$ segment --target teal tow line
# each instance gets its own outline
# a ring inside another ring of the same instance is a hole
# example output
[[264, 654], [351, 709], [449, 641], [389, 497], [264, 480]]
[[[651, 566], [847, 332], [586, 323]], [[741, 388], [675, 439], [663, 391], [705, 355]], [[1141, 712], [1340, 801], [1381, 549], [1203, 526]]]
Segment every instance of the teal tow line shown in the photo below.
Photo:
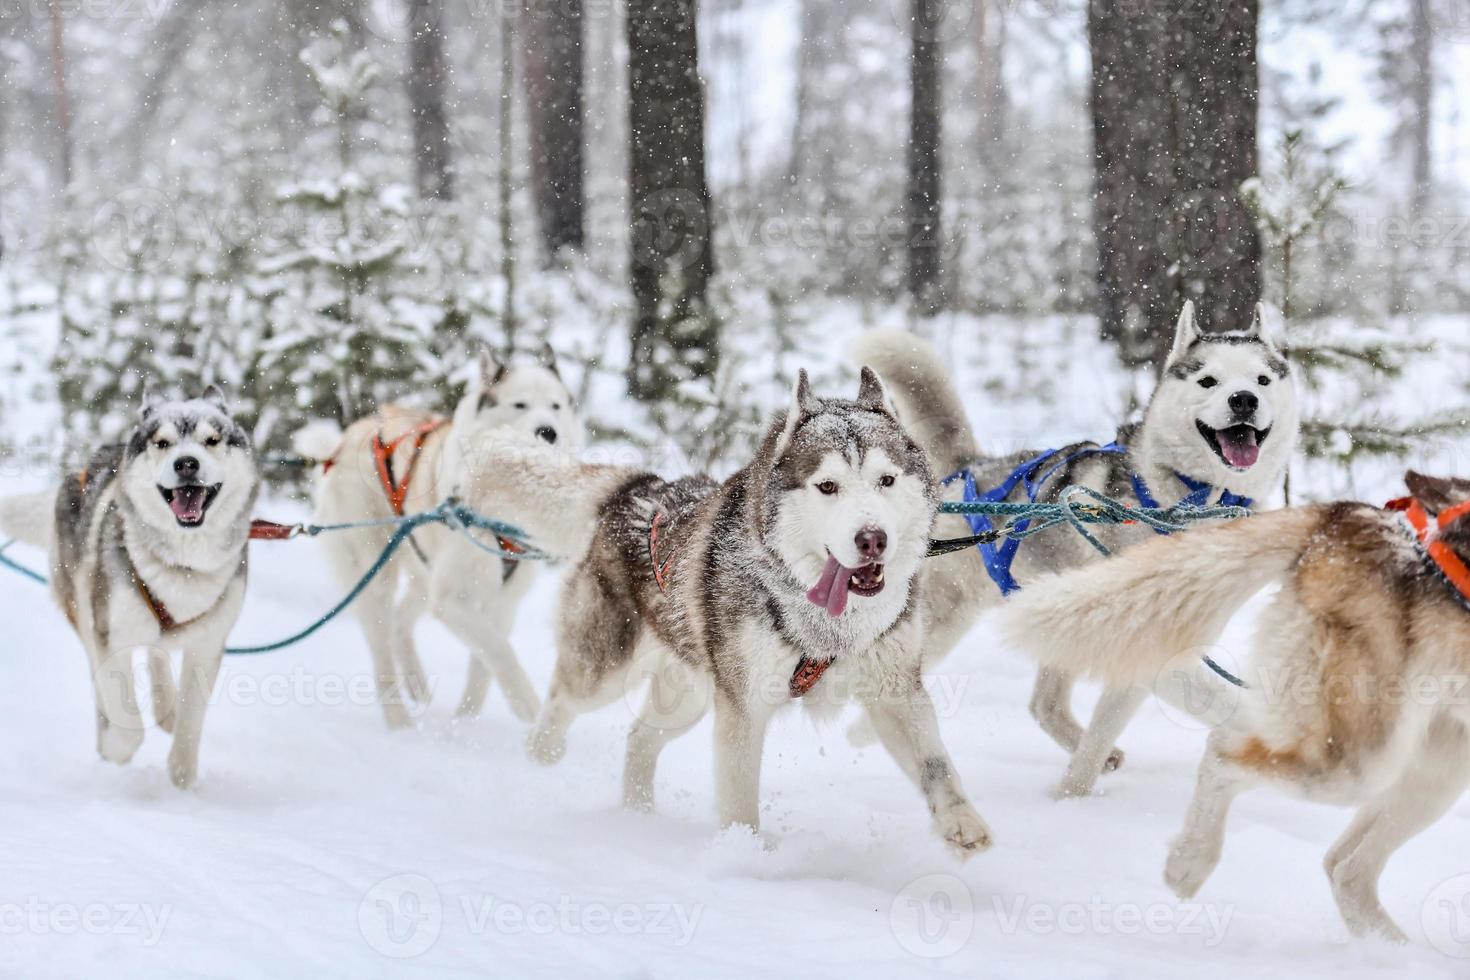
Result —
[[[1137, 523], [1166, 534], [1184, 530], [1188, 524], [1203, 520], [1237, 519], [1250, 516], [1251, 510], [1236, 506], [1197, 506], [1181, 504], [1170, 508], [1133, 508], [1085, 486], [1072, 486], [1061, 492], [1056, 503], [984, 502], [943, 502], [940, 507], [941, 513], [1014, 518], [1012, 523], [980, 534], [930, 542], [929, 557], [947, 554], [1010, 537], [1020, 540], [1064, 523], [1069, 524], [1102, 555], [1111, 556], [1110, 550], [1087, 529], [1087, 525], [1113, 525]], [[1248, 686], [1242, 679], [1207, 655], [1201, 659], [1208, 668], [1230, 684], [1244, 689]], [[1030, 522], [1025, 528], [1016, 528], [1016, 523], [1023, 520]]]
[[[320, 533], [367, 527], [395, 526], [395, 530], [379, 556], [343, 599], [306, 627], [286, 638], [269, 644], [225, 648], [225, 653], [233, 655], [250, 655], [274, 652], [306, 639], [339, 615], [357, 598], [388, 563], [396, 551], [415, 529], [430, 523], [440, 523], [463, 534], [470, 543], [505, 560], [544, 560], [548, 557], [545, 553], [526, 544], [523, 532], [508, 524], [484, 517], [451, 497], [433, 510], [402, 517], [326, 525], [297, 525], [292, 536], [314, 536]], [[12, 541], [0, 546], [0, 563], [43, 585], [48, 584], [45, 576], [15, 561], [4, 554]], [[511, 552], [482, 543], [471, 533], [477, 529], [514, 542], [525, 550]]]

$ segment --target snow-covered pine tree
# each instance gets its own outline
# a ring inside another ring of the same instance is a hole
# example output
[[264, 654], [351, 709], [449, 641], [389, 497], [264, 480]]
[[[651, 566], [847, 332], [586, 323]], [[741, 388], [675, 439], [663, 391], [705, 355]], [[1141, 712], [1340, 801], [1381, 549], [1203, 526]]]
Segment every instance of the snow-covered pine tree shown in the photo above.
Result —
[[[1462, 434], [1462, 410], [1413, 421], [1390, 418], [1379, 413], [1327, 417], [1311, 396], [1342, 376], [1367, 392], [1400, 375], [1411, 358], [1431, 351], [1432, 347], [1396, 340], [1382, 326], [1345, 333], [1334, 329], [1329, 339], [1306, 318], [1300, 296], [1303, 260], [1313, 270], [1321, 267], [1321, 252], [1330, 246], [1325, 233], [1333, 221], [1341, 218], [1340, 205], [1350, 186], [1337, 170], [1331, 149], [1321, 146], [1302, 128], [1286, 130], [1275, 149], [1272, 169], [1242, 184], [1241, 194], [1258, 223], [1266, 256], [1268, 295], [1282, 311], [1284, 322], [1283, 346], [1303, 378], [1304, 405], [1301, 448], [1306, 458], [1333, 460], [1345, 468], [1355, 461], [1368, 456], [1408, 457], [1428, 438]], [[1290, 503], [1290, 473], [1285, 490]]]
[[[291, 230], [274, 252], [260, 256], [255, 271], [266, 285], [264, 335], [252, 363], [256, 397], [295, 417], [330, 417], [345, 425], [390, 398], [406, 393], [423, 374], [435, 368], [427, 334], [395, 314], [394, 301], [414, 215], [410, 189], [374, 174], [361, 150], [372, 111], [368, 95], [380, 76], [380, 67], [368, 52], [348, 44], [348, 27], [338, 22], [331, 35], [313, 42], [300, 54], [322, 99], [324, 126], [332, 142], [331, 162], [317, 173], [284, 183], [276, 194]], [[287, 434], [277, 425], [257, 435], [267, 446], [283, 442]]]

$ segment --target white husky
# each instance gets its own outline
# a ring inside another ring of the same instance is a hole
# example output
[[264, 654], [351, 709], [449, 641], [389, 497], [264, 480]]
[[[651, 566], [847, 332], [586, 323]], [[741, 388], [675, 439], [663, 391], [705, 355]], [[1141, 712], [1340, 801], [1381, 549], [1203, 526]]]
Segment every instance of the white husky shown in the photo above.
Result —
[[[119, 765], [129, 762], [143, 741], [146, 726], [134, 695], [133, 652], [147, 648], [155, 721], [174, 737], [168, 761], [170, 777], [182, 789], [194, 784], [205, 710], [220, 667], [225, 640], [243, 604], [251, 507], [257, 494], [258, 472], [246, 433], [230, 418], [218, 389], [210, 387], [200, 399], [172, 402], [146, 392], [138, 420], [126, 443], [100, 448], [81, 471], [67, 473], [59, 490], [0, 501], [0, 524], [9, 535], [51, 550], [52, 592], [86, 649], [95, 687], [98, 754]], [[185, 651], [179, 685], [175, 687], [167, 652], [178, 649]]]
[[[380, 519], [427, 510], [454, 496], [484, 515], [497, 517], [495, 502], [475, 496], [477, 448], [489, 434], [508, 430], [574, 451], [584, 440], [582, 425], [548, 346], [538, 364], [510, 367], [483, 353], [479, 376], [470, 386], [450, 420], [392, 406], [339, 432], [315, 424], [296, 434], [296, 451], [325, 463], [315, 496], [315, 522], [332, 523]], [[458, 709], [461, 715], [478, 714], [494, 675], [516, 717], [528, 722], [536, 716], [540, 701], [508, 641], [517, 609], [536, 575], [535, 562], [500, 561], [460, 533], [436, 524], [419, 528], [354, 604], [372, 654], [378, 695], [389, 727], [405, 727], [412, 721], [404, 696], [425, 705], [433, 692], [414, 645], [413, 625], [427, 611], [439, 618], [472, 652], [468, 681]], [[334, 570], [344, 586], [357, 582], [387, 544], [392, 526], [338, 532], [322, 537]]]
[[[1047, 454], [1032, 450], [1004, 458], [983, 458], [947, 371], [935, 353], [911, 334], [884, 331], [867, 334], [855, 346], [854, 359], [874, 366], [890, 387], [905, 425], [925, 447], [941, 474], [955, 474], [947, 499], [960, 500], [971, 483], [979, 497], [996, 488], [990, 499], [1014, 502], [1054, 500], [1069, 485], [1083, 485], [1134, 505], [1170, 506], [1187, 499], [1200, 504], [1230, 503], [1250, 507], [1278, 489], [1296, 442], [1300, 415], [1291, 368], [1264, 332], [1264, 311], [1258, 306], [1254, 323], [1239, 331], [1207, 335], [1197, 329], [1193, 305], [1185, 303], [1161, 380], [1140, 425], [1125, 427], [1110, 446], [1082, 442]], [[1101, 555], [1078, 535], [1062, 527], [1024, 541], [1010, 555], [1000, 546], [930, 560], [924, 568], [932, 633], [927, 664], [932, 667], [967, 632], [981, 611], [1037, 575], [1095, 562]], [[1086, 795], [1102, 772], [1117, 768], [1123, 757], [1113, 744], [1147, 694], [1142, 688], [1123, 687], [1106, 692], [1085, 732], [1070, 712], [1072, 677], [1059, 667], [1042, 668], [1030, 709], [1045, 731], [1073, 756], [1057, 795]], [[1111, 552], [1155, 536], [1149, 528], [1099, 527], [1096, 535]], [[942, 517], [935, 536], [962, 538], [973, 530], [962, 517]], [[1159, 695], [1174, 701], [1186, 693], [1158, 690]]]

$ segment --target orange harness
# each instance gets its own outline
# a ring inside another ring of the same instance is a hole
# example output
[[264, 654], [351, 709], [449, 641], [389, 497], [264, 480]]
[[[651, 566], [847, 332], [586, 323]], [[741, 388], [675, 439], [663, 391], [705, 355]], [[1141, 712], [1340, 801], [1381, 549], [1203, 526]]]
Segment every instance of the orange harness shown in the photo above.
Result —
[[[414, 470], [428, 437], [446, 424], [447, 419], [439, 418], [425, 422], [389, 442], [384, 442], [381, 431], [375, 435], [371, 447], [376, 470], [395, 516], [404, 516], [406, 502]], [[395, 481], [392, 458], [398, 447], [407, 440], [412, 440], [411, 450], [401, 482]]]
[[1462, 601], [1470, 607], [1470, 566], [1448, 545], [1441, 538], [1439, 534], [1470, 513], [1470, 501], [1460, 504], [1438, 514], [1432, 527], [1429, 513], [1420, 501], [1411, 496], [1388, 502], [1387, 509], [1403, 513], [1414, 530], [1418, 541], [1448, 584], [1455, 589]]

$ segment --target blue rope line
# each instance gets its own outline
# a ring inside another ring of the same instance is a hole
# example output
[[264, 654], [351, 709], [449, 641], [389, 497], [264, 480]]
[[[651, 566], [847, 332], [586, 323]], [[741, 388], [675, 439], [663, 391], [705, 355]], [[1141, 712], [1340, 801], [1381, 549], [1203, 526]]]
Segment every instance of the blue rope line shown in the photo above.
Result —
[[44, 575], [17, 562], [5, 555], [4, 551], [17, 542], [13, 539], [0, 544], [0, 564], [11, 569], [44, 586], [50, 583]]
[[[396, 551], [415, 529], [429, 523], [440, 523], [463, 534], [470, 543], [505, 560], [545, 560], [549, 555], [526, 542], [524, 533], [514, 526], [482, 516], [451, 497], [433, 510], [400, 517], [322, 525], [296, 525], [296, 533], [307, 536], [347, 529], [388, 526], [396, 527], [380, 555], [346, 595], [328, 611], [300, 631], [273, 643], [251, 646], [226, 647], [224, 652], [233, 655], [249, 655], [273, 652], [307, 639], [350, 606], [389, 562]], [[49, 584], [45, 576], [11, 559], [3, 553], [14, 541], [0, 545], [0, 563], [42, 585]], [[513, 552], [491, 547], [475, 538], [470, 530], [483, 530], [516, 544], [525, 550]]]

